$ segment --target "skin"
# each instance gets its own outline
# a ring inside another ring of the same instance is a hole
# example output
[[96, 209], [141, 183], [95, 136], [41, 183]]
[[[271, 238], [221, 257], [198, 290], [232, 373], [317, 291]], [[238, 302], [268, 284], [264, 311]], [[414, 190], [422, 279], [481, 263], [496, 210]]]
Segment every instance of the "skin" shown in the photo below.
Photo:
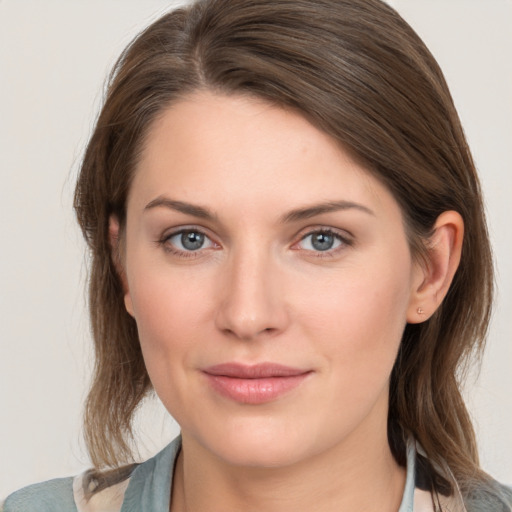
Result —
[[[296, 113], [251, 98], [217, 95], [203, 90], [171, 106], [152, 126], [128, 196], [126, 229], [121, 235], [115, 218], [110, 219], [112, 244], [124, 236], [122, 261], [119, 265], [125, 289], [126, 310], [136, 319], [145, 363], [157, 394], [182, 429], [183, 448], [177, 463], [173, 485], [172, 511], [280, 511], [399, 510], [406, 473], [392, 458], [386, 436], [389, 378], [406, 322], [421, 322], [433, 313], [446, 293], [458, 263], [463, 227], [459, 215], [448, 211], [439, 218], [430, 245], [430, 265], [420, 266], [411, 255], [400, 209], [390, 192], [352, 155]], [[233, 361], [245, 364], [275, 362], [311, 372], [298, 387], [270, 402], [257, 405], [240, 403], [220, 395], [210, 385], [202, 370], [208, 366]], [[350, 202], [343, 208], [290, 219], [290, 212], [329, 202]], [[185, 228], [206, 234], [205, 243], [199, 250], [185, 250], [179, 231]], [[333, 232], [334, 247], [326, 251], [315, 250], [312, 235], [325, 230]], [[212, 217], [205, 218], [200, 211], [178, 211], [174, 200], [208, 210]]]

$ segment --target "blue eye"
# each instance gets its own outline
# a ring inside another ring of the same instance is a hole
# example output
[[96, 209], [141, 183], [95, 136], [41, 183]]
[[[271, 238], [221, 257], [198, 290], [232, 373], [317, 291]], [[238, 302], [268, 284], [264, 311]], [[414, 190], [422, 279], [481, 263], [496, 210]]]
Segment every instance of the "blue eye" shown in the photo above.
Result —
[[325, 230], [320, 230], [307, 234], [301, 241], [301, 248], [307, 250], [318, 252], [326, 252], [337, 248], [346, 242], [342, 238], [342, 237], [331, 231]]
[[195, 230], [184, 230], [169, 236], [165, 242], [171, 245], [177, 250], [184, 252], [192, 252], [211, 247], [213, 246], [213, 242], [202, 232]]

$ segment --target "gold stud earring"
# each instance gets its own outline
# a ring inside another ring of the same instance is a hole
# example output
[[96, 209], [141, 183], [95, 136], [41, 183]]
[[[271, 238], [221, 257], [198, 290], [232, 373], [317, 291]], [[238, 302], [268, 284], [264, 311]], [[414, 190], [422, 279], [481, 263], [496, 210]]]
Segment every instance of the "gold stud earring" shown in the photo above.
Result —
[[424, 312], [423, 308], [419, 307], [417, 309], [417, 313], [420, 315], [424, 314]]

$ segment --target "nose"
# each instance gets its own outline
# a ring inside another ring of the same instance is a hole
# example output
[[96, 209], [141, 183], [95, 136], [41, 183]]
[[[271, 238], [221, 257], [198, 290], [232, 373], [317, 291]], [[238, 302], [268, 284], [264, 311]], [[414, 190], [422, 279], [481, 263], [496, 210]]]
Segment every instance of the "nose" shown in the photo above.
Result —
[[222, 288], [219, 294], [218, 307], [216, 317], [216, 325], [223, 333], [240, 340], [248, 341], [264, 337], [273, 336], [285, 330], [289, 321], [289, 317], [283, 293], [281, 273], [277, 264], [270, 255], [261, 250], [249, 250], [233, 254], [226, 266], [222, 281]]

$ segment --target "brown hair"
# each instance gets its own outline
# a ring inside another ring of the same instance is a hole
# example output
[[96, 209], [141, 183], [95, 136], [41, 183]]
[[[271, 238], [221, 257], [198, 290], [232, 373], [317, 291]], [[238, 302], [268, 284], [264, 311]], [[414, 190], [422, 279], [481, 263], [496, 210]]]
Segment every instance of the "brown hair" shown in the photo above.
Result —
[[[248, 94], [300, 111], [309, 121], [361, 157], [388, 188], [401, 206], [414, 254], [425, 254], [424, 245], [439, 214], [450, 209], [460, 213], [466, 226], [461, 262], [448, 294], [439, 310], [425, 323], [406, 326], [391, 380], [388, 440], [398, 462], [405, 463], [405, 437], [412, 433], [435, 465], [448, 467], [467, 496], [476, 483], [488, 481], [479, 467], [474, 431], [459, 388], [468, 361], [482, 350], [490, 314], [493, 286], [492, 262], [478, 177], [451, 97], [438, 64], [415, 32], [391, 7], [378, 0], [204, 0], [165, 15], [139, 35], [122, 54], [111, 75], [105, 102], [83, 160], [75, 197], [76, 213], [93, 257], [90, 278], [90, 309], [96, 356], [94, 380], [86, 403], [85, 434], [92, 461], [99, 469], [129, 461], [132, 414], [151, 387], [139, 345], [135, 321], [125, 311], [121, 284], [112, 258], [108, 234], [109, 215], [115, 214], [124, 226], [126, 199], [148, 127], [171, 103], [196, 90], [208, 89], [225, 94]], [[433, 485], [441, 489], [449, 485], [437, 474]]]

